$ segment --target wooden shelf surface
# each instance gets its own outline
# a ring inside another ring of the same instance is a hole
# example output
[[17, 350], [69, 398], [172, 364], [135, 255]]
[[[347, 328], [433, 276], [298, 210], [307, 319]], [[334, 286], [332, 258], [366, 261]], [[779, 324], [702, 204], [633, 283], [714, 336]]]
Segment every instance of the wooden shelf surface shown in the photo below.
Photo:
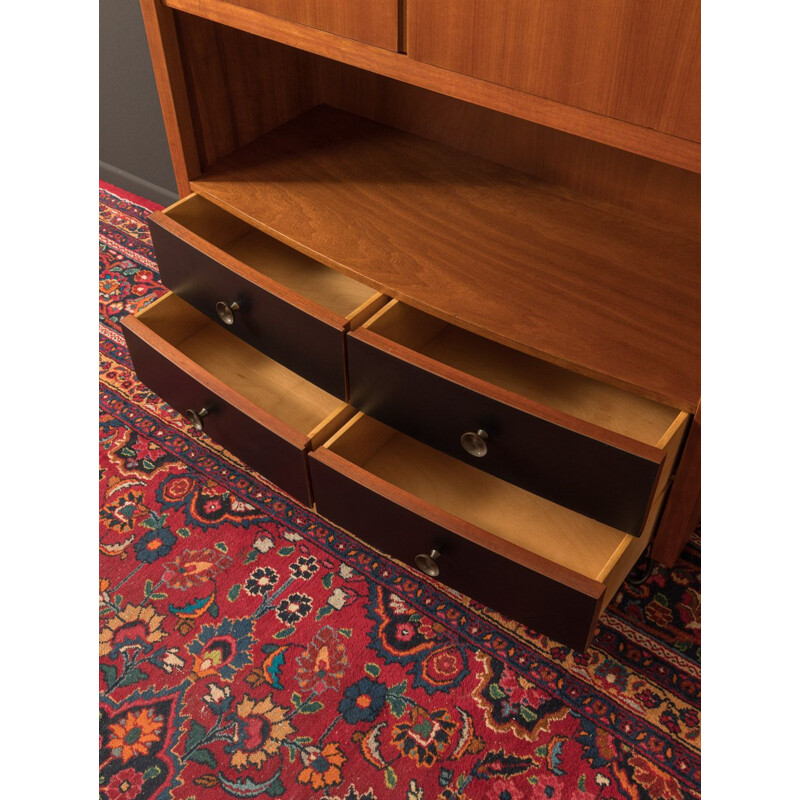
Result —
[[323, 263], [407, 303], [495, 341], [687, 411], [694, 411], [700, 394], [700, 248], [696, 240], [588, 203], [517, 171], [323, 105], [304, 114], [216, 163], [191, 185], [193, 190], [244, 220]]

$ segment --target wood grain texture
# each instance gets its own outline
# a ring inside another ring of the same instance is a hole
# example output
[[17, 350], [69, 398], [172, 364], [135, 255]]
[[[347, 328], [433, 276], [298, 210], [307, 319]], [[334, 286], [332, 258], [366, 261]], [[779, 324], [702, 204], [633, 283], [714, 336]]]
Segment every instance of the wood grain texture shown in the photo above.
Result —
[[700, 228], [700, 175], [532, 122], [485, 108], [328, 59], [317, 57], [313, 63], [320, 102], [527, 173], [552, 184], [566, 188], [596, 202], [609, 204], [691, 235], [698, 235]]
[[308, 52], [346, 63], [471, 103], [498, 111], [695, 172], [700, 172], [700, 146], [695, 142], [602, 115], [420, 62], [405, 56], [267, 15], [220, 0], [165, 0], [166, 5], [199, 18], [212, 21]]
[[[578, 650], [585, 649], [593, 633], [605, 586], [585, 579], [579, 589], [565, 579], [566, 572], [555, 565], [536, 571], [528, 569], [517, 560], [516, 548], [506, 547], [507, 556], [485, 549], [486, 535], [477, 531], [478, 544], [431, 518], [430, 507], [427, 503], [409, 501], [406, 493], [394, 490], [382, 481], [372, 481], [356, 467], [351, 470], [326, 451], [309, 453], [309, 467], [315, 489], [318, 513], [376, 547], [413, 567], [415, 555], [436, 549], [441, 553], [445, 568], [438, 578], [444, 583], [509, 616]], [[464, 528], [453, 518], [448, 518], [456, 528]]]
[[305, 0], [229, 0], [232, 4], [295, 22], [389, 50], [398, 50], [400, 36], [398, 12], [398, 0], [318, 0], [312, 3]]
[[412, 438], [398, 433], [364, 463], [364, 470], [456, 517], [513, 545], [593, 580], [598, 580], [620, 549], [628, 546], [632, 539], [620, 532], [467, 465], [454, 461], [447, 455]]
[[[191, 277], [193, 270], [186, 267], [184, 263], [191, 249], [220, 264], [222, 269], [242, 276], [269, 293], [279, 296], [288, 303], [317, 317], [332, 326], [343, 328], [345, 317], [325, 308], [283, 284], [244, 260], [240, 259], [228, 252], [228, 248], [223, 249], [211, 243], [207, 238], [187, 229], [163, 212], [155, 212], [149, 219], [149, 225], [160, 243], [155, 245], [157, 258], [163, 253], [161, 260], [165, 262], [168, 282], [173, 273], [173, 269], [188, 273], [186, 277]], [[280, 243], [275, 243], [294, 253], [298, 261], [307, 260], [305, 256]], [[177, 240], [184, 243], [187, 248], [180, 248], [179, 252], [171, 253], [168, 248], [178, 247]], [[228, 293], [222, 289], [222, 295], [217, 299], [225, 299]], [[235, 252], [240, 250], [235, 244], [231, 249]], [[270, 238], [259, 232], [259, 237]]]
[[351, 406], [343, 404], [335, 409], [312, 430], [309, 432], [310, 444], [311, 451], [321, 446], [352, 419], [357, 411]]
[[179, 194], [183, 197], [189, 193], [189, 180], [200, 174], [200, 164], [176, 30], [173, 12], [165, 7], [159, 0], [140, 0], [141, 7], [168, 143]]
[[[665, 450], [665, 458], [660, 477], [654, 493], [655, 497], [653, 501], [641, 536], [616, 559], [606, 576], [601, 579], [609, 586], [620, 586], [636, 563], [648, 544], [653, 540], [655, 530], [660, 518], [677, 457], [680, 452], [689, 426], [690, 418], [685, 412], [681, 412], [659, 443], [659, 447]], [[603, 610], [614, 598], [613, 593], [607, 593], [603, 601]]]
[[700, 0], [504, 0], [408, 0], [408, 54], [414, 59], [690, 140], [700, 141]]
[[149, 222], [155, 255], [164, 284], [219, 325], [223, 325], [216, 311], [217, 301], [239, 304], [232, 323], [224, 328], [340, 399], [347, 398], [344, 333], [351, 325], [350, 315], [375, 308], [374, 291], [286, 246], [195, 195], [166, 210], [151, 215]]
[[652, 555], [655, 560], [669, 567], [674, 566], [691, 534], [695, 530], [700, 518], [701, 478], [701, 422], [700, 405], [693, 419], [674, 479], [654, 541]]
[[699, 246], [695, 241], [589, 206], [547, 187], [526, 175], [333, 109], [318, 107], [219, 162], [191, 185], [193, 190], [304, 253], [375, 288], [490, 339], [679, 408], [694, 410], [699, 392]]
[[202, 168], [317, 104], [313, 82], [309, 78], [309, 56], [304, 52], [185, 14], [176, 14], [175, 19], [199, 160]]
[[427, 504], [407, 503], [406, 493], [390, 491], [382, 492], [375, 482], [355, 478], [344, 469], [323, 450], [309, 454], [309, 466], [317, 497], [317, 513], [413, 568], [415, 555], [437, 549], [445, 566], [437, 580], [577, 650], [585, 650], [593, 634], [605, 588], [602, 584], [587, 581], [585, 590], [565, 583], [562, 571], [555, 570], [557, 577], [550, 576], [551, 569], [544, 568], [541, 572], [529, 570], [518, 562], [513, 551], [503, 556], [458, 535], [429, 518]]

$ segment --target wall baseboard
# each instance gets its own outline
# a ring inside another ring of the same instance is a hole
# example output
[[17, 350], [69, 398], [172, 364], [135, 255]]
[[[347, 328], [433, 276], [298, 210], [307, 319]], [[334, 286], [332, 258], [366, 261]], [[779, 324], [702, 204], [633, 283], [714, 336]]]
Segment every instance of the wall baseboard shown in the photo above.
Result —
[[117, 186], [122, 189], [166, 206], [174, 203], [179, 199], [179, 195], [172, 191], [165, 189], [146, 180], [100, 160], [99, 165], [99, 175], [100, 179]]

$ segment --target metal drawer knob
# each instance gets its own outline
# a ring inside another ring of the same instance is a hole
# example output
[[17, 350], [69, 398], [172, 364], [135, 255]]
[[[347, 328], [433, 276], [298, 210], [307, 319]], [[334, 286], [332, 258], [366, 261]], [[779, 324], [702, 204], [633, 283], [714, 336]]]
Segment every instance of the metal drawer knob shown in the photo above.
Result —
[[203, 408], [198, 412], [191, 408], [186, 411], [186, 416], [194, 428], [199, 431], [203, 431], [203, 418], [208, 415], [209, 412], [207, 408]]
[[216, 302], [216, 312], [223, 323], [227, 325], [232, 325], [234, 321], [234, 312], [240, 308], [237, 302], [234, 302], [229, 305], [222, 301]]
[[420, 554], [415, 557], [415, 561], [417, 568], [425, 574], [431, 577], [437, 577], [440, 571], [436, 560], [440, 557], [440, 553], [435, 549], [433, 549], [430, 554]]
[[488, 435], [486, 431], [480, 429], [476, 432], [466, 432], [461, 437], [461, 443], [466, 452], [475, 457], [482, 457], [486, 455], [488, 451], [488, 444], [487, 446]]

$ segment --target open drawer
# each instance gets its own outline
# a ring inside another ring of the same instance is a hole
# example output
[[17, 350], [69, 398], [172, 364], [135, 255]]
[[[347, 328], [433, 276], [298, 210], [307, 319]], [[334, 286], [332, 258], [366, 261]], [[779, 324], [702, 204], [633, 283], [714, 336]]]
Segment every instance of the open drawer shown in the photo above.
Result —
[[327, 267], [257, 229], [200, 196], [191, 195], [148, 219], [162, 283], [216, 322], [230, 329], [240, 338], [342, 400], [347, 398], [344, 335], [347, 330], [375, 313], [387, 298], [356, 280]]
[[351, 403], [361, 411], [445, 453], [565, 507], [633, 536], [641, 535], [654, 501], [669, 478], [689, 421], [688, 414], [495, 343], [394, 300], [347, 337]]
[[480, 470], [456, 460], [363, 414], [358, 414], [320, 448], [308, 454], [317, 512], [368, 542], [454, 588], [574, 648], [584, 649], [592, 636], [599, 613], [612, 598], [645, 547], [658, 513], [654, 507], [644, 536], [635, 538], [542, 498]]
[[308, 449], [323, 442], [354, 413], [352, 408], [208, 320], [205, 316], [174, 294], [167, 294], [135, 316], [122, 320], [123, 331], [137, 375], [141, 381], [189, 419], [197, 430], [202, 430], [275, 484], [307, 505], [312, 503], [306, 459]]

